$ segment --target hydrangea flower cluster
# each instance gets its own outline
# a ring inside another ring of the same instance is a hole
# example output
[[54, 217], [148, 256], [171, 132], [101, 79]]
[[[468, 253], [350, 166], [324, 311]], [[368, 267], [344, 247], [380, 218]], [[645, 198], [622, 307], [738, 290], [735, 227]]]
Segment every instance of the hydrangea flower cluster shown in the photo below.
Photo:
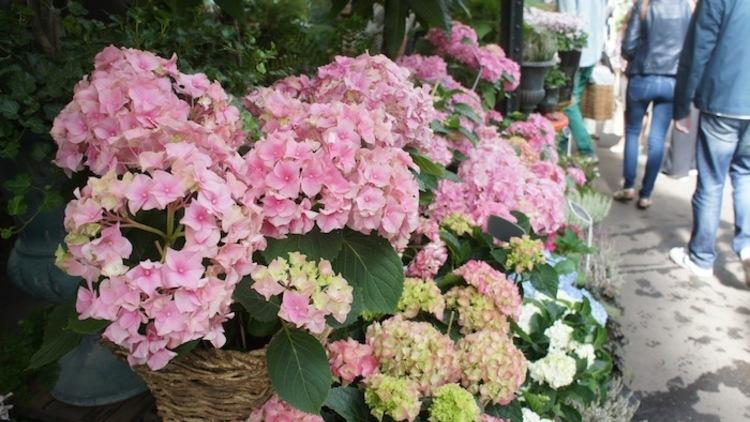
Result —
[[555, 389], [570, 385], [574, 380], [576, 372], [576, 363], [575, 359], [560, 351], [556, 351], [550, 353], [542, 359], [529, 364], [529, 374], [534, 381], [541, 383], [545, 382]]
[[375, 323], [368, 327], [366, 335], [367, 343], [372, 347], [374, 356], [380, 363], [380, 372], [389, 375], [397, 377], [405, 377], [417, 383], [419, 391], [425, 395], [429, 395], [438, 387], [444, 384], [457, 381], [460, 375], [458, 368], [457, 355], [454, 350], [454, 345], [451, 339], [438, 331], [429, 323], [404, 320], [401, 316], [397, 315], [382, 322]]
[[469, 285], [474, 287], [480, 293], [491, 299], [499, 312], [517, 321], [521, 311], [522, 302], [518, 287], [513, 282], [509, 281], [503, 273], [491, 267], [490, 265], [483, 261], [471, 260], [466, 263], [454, 271], [454, 274], [461, 276]]
[[273, 395], [259, 408], [253, 410], [246, 422], [324, 422], [322, 416], [305, 413], [291, 406], [287, 403], [283, 401], [277, 396]]
[[526, 408], [522, 408], [522, 421], [525, 422], [554, 422], [550, 419], [544, 418], [542, 418], [537, 414], [530, 409]]
[[416, 419], [419, 414], [421, 406], [419, 390], [418, 384], [410, 379], [397, 377], [381, 374], [376, 374], [368, 379], [365, 394], [365, 401], [369, 407], [371, 414], [381, 421], [386, 414], [396, 421], [412, 421]]
[[531, 271], [537, 266], [545, 263], [544, 250], [544, 243], [538, 239], [531, 239], [528, 234], [521, 237], [512, 237], [506, 246], [507, 255], [505, 264], [506, 268], [510, 269], [518, 274]]
[[373, 355], [373, 351], [371, 346], [366, 344], [362, 344], [352, 339], [346, 339], [328, 343], [326, 347], [329, 359], [329, 363], [333, 374], [342, 384], [346, 385], [361, 377], [366, 378], [375, 373], [378, 368], [378, 362]]
[[439, 270], [447, 260], [448, 256], [448, 251], [446, 245], [442, 240], [438, 239], [424, 245], [416, 254], [413, 259], [409, 264], [406, 270], [407, 275], [424, 279], [428, 279], [432, 278], [437, 274]]
[[506, 333], [490, 330], [483, 330], [463, 337], [457, 344], [457, 349], [460, 357], [459, 361], [462, 373], [461, 385], [474, 394], [478, 394], [483, 403], [496, 403], [504, 406], [513, 400], [516, 392], [525, 381], [527, 363], [523, 353], [515, 347]]
[[545, 152], [549, 154], [555, 154], [552, 161], [556, 161], [555, 140], [555, 132], [550, 121], [543, 116], [537, 113], [529, 114], [527, 119], [523, 121], [515, 121], [508, 127], [506, 131], [509, 136], [518, 136], [526, 140], [537, 153]]
[[55, 119], [51, 134], [58, 146], [55, 163], [69, 173], [88, 167], [94, 174], [103, 175], [114, 169], [118, 175], [129, 169], [164, 168], [164, 147], [176, 141], [190, 142], [216, 163], [230, 159], [245, 139], [241, 126], [239, 110], [230, 104], [227, 95], [217, 82], [210, 82], [204, 74], [185, 74], [178, 71], [175, 56], [168, 60], [148, 52], [109, 46], [96, 55], [94, 71], [76, 85], [73, 99]]
[[452, 213], [445, 218], [440, 222], [440, 226], [448, 229], [454, 233], [460, 236], [472, 232], [474, 228], [474, 224], [469, 217], [460, 213]]
[[[104, 337], [128, 350], [130, 364], [147, 364], [153, 370], [161, 368], [176, 354], [170, 350], [183, 343], [200, 338], [211, 341], [216, 348], [225, 343], [222, 323], [232, 316], [229, 307], [234, 286], [254, 268], [250, 258], [254, 251], [265, 248], [265, 239], [260, 235], [261, 217], [259, 208], [242, 201], [246, 187], [229, 173], [211, 171], [212, 159], [192, 144], [175, 143], [165, 146], [163, 168], [140, 173], [127, 172], [118, 177], [113, 170], [102, 177], [91, 177], [83, 189], [75, 191], [75, 198], [66, 206], [64, 224], [67, 234], [65, 241], [67, 250], [60, 248], [57, 254], [57, 265], [69, 274], [82, 277], [87, 283], [78, 290], [76, 307], [81, 319], [92, 318], [113, 321], [104, 332]], [[166, 230], [139, 222], [140, 211], [160, 210], [166, 213]], [[134, 242], [143, 239], [158, 244], [153, 254], [134, 253]]]
[[441, 180], [435, 193], [434, 200], [429, 209], [430, 215], [440, 221], [454, 213], [466, 215], [483, 228], [492, 214], [515, 222], [511, 211], [521, 211], [529, 217], [535, 232], [543, 234], [555, 232], [565, 220], [565, 206], [564, 187], [552, 180], [541, 178], [526, 167], [515, 153], [512, 146], [500, 138], [483, 139], [468, 155], [468, 159], [459, 166], [458, 174], [462, 181]]
[[545, 330], [544, 334], [549, 340], [549, 348], [550, 352], [563, 351], [563, 352], [568, 350], [571, 344], [573, 328], [566, 324], [562, 320], [558, 320], [553, 323], [554, 324]]
[[480, 78], [493, 83], [503, 80], [505, 91], [513, 91], [518, 85], [520, 81], [520, 68], [518, 64], [505, 56], [504, 50], [494, 43], [483, 46], [479, 46], [477, 35], [473, 28], [462, 23], [454, 20], [450, 34], [446, 34], [441, 28], [432, 28], [425, 37], [435, 48], [438, 55], [450, 57], [472, 69], [480, 70]]
[[416, 228], [418, 211], [418, 185], [412, 171], [417, 168], [402, 147], [412, 146], [430, 156], [434, 137], [429, 125], [436, 113], [429, 92], [415, 87], [408, 79], [408, 72], [382, 56], [363, 55], [356, 58], [339, 57], [333, 64], [320, 68], [316, 79], [293, 78], [285, 80], [270, 88], [262, 88], [251, 93], [245, 99], [245, 105], [262, 120], [267, 135], [246, 156], [245, 177], [255, 181], [252, 192], [267, 216], [264, 232], [267, 236], [280, 237], [289, 233], [306, 233], [316, 224], [324, 233], [346, 226], [366, 234], [375, 229], [399, 249], [405, 246], [412, 231]]
[[445, 299], [435, 282], [431, 279], [406, 278], [404, 281], [404, 289], [398, 304], [397, 308], [400, 314], [407, 318], [413, 318], [417, 316], [420, 311], [433, 314], [437, 319], [442, 320], [446, 304]]
[[460, 87], [460, 84], [451, 77], [447, 69], [447, 64], [443, 58], [439, 56], [425, 56], [418, 54], [401, 56], [396, 63], [401, 66], [410, 70], [416, 79], [420, 81], [434, 86], [439, 84], [448, 89], [455, 89]]
[[316, 334], [322, 333], [326, 325], [325, 317], [329, 315], [342, 324], [350, 311], [353, 298], [353, 289], [344, 278], [334, 273], [329, 260], [321, 259], [317, 262], [306, 260], [306, 256], [297, 252], [290, 252], [287, 259], [279, 257], [273, 260], [268, 266], [258, 265], [251, 274], [254, 281], [252, 288], [269, 300], [272, 296], [283, 295], [278, 315], [282, 319]]
[[582, 186], [586, 184], [587, 180], [585, 172], [581, 169], [577, 167], [571, 167], [566, 168], [566, 173], [569, 178], [578, 186]]
[[510, 332], [510, 325], [507, 317], [498, 310], [491, 298], [478, 292], [476, 288], [472, 286], [464, 286], [462, 287], [455, 287], [446, 293], [446, 302], [448, 309], [457, 311], [458, 315], [458, 323], [461, 328], [460, 332], [465, 335], [481, 330], [488, 329], [504, 333]]
[[457, 384], [447, 384], [436, 389], [430, 411], [429, 422], [474, 422], [478, 420], [480, 416], [480, 410], [472, 394]]

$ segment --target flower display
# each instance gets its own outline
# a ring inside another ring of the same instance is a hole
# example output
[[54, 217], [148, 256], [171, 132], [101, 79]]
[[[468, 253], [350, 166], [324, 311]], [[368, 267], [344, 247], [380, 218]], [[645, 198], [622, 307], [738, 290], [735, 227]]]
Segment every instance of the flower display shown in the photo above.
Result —
[[517, 237], [511, 238], [507, 245], [507, 255], [505, 264], [506, 268], [510, 269], [519, 274], [533, 270], [535, 266], [545, 263], [545, 258], [543, 254], [544, 250], [544, 243], [538, 239], [532, 239], [526, 234], [521, 237]]
[[486, 329], [490, 329], [496, 331], [506, 333], [510, 332], [510, 325], [506, 316], [499, 311], [490, 297], [480, 293], [474, 286], [467, 286], [463, 287], [454, 287], [445, 294], [447, 308], [456, 311], [458, 315], [458, 323], [461, 328], [460, 332], [465, 335], [478, 331]]
[[291, 406], [275, 395], [270, 398], [259, 408], [253, 410], [246, 422], [323, 422], [323, 418], [318, 415], [312, 415], [301, 411]]
[[527, 363], [525, 357], [514, 345], [505, 333], [491, 330], [483, 330], [466, 336], [457, 342], [457, 348], [460, 356], [459, 360], [462, 374], [461, 383], [468, 391], [479, 395], [483, 403], [494, 403], [505, 405], [511, 402], [515, 396], [515, 393], [525, 380]]
[[252, 288], [269, 300], [272, 296], [283, 295], [278, 315], [282, 319], [317, 334], [323, 332], [326, 324], [325, 317], [329, 315], [341, 324], [345, 321], [350, 310], [353, 297], [353, 289], [343, 277], [334, 273], [329, 261], [322, 259], [316, 263], [307, 260], [305, 255], [291, 251], [286, 259], [280, 257], [273, 260], [268, 266], [259, 265], [250, 273], [254, 281]]
[[529, 7], [524, 10], [524, 22], [529, 25], [552, 32], [557, 38], [560, 51], [567, 51], [582, 48], [586, 43], [588, 36], [584, 30], [585, 26], [584, 20], [573, 14], [548, 11], [533, 7]]
[[110, 46], [100, 52], [94, 60], [95, 70], [76, 85], [73, 98], [55, 119], [51, 134], [58, 146], [55, 163], [68, 172], [79, 171], [85, 167], [100, 176], [113, 170], [120, 175], [131, 169], [164, 169], [164, 148], [176, 142], [189, 142], [216, 163], [225, 161], [234, 156], [236, 150], [244, 141], [245, 135], [241, 128], [239, 110], [230, 104], [227, 95], [217, 82], [212, 82], [203, 74], [185, 74], [178, 71], [175, 56], [168, 60], [149, 52]]
[[478, 420], [480, 415], [480, 410], [471, 393], [456, 384], [447, 384], [436, 389], [430, 411], [429, 422], [474, 422]]
[[349, 384], [359, 377], [367, 378], [378, 370], [378, 362], [373, 355], [372, 347], [366, 344], [362, 344], [352, 339], [340, 340], [329, 343], [326, 347], [332, 372], [344, 385]]
[[454, 274], [461, 276], [469, 285], [474, 287], [480, 293], [492, 300], [495, 306], [502, 314], [517, 320], [520, 314], [522, 303], [518, 287], [513, 282], [509, 281], [503, 273], [493, 268], [485, 262], [481, 261], [471, 260], [459, 268], [454, 271]]
[[439, 28], [431, 28], [425, 38], [435, 47], [437, 55], [449, 57], [463, 64], [472, 69], [479, 70], [479, 77], [493, 83], [504, 80], [505, 91], [511, 91], [515, 89], [520, 81], [520, 66], [512, 60], [506, 57], [501, 47], [495, 44], [490, 44], [479, 47], [477, 35], [473, 28], [454, 20], [449, 35]]
[[430, 324], [425, 322], [408, 321], [397, 315], [382, 322], [377, 322], [368, 327], [366, 335], [367, 343], [373, 348], [373, 354], [380, 364], [380, 373], [397, 377], [404, 377], [416, 383], [419, 390], [422, 394], [429, 395], [438, 387], [444, 384], [457, 381], [459, 376], [458, 364], [453, 342], [448, 336], [441, 333]]
[[407, 278], [404, 281], [404, 289], [397, 307], [398, 311], [407, 318], [413, 318], [417, 316], [420, 311], [433, 314], [437, 319], [442, 320], [445, 307], [445, 300], [440, 290], [433, 280], [429, 279]]
[[576, 372], [576, 363], [575, 359], [567, 355], [564, 352], [556, 351], [551, 353], [541, 359], [528, 365], [531, 378], [535, 381], [541, 383], [545, 382], [553, 388], [557, 389], [571, 384], [574, 380]]
[[397, 421], [413, 421], [419, 414], [421, 405], [418, 384], [411, 380], [404, 378], [399, 378], [382, 374], [376, 374], [369, 378], [365, 392], [365, 401], [370, 408], [370, 413], [380, 421], [386, 415]]
[[427, 279], [435, 276], [446, 261], [448, 257], [448, 252], [445, 243], [441, 240], [435, 240], [424, 245], [417, 253], [408, 266], [406, 272], [409, 276]]
[[[130, 365], [145, 364], [155, 370], [165, 366], [175, 354], [172, 350], [183, 343], [202, 338], [221, 348], [225, 341], [222, 323], [233, 316], [229, 308], [235, 285], [254, 268], [251, 258], [254, 251], [265, 248], [265, 240], [260, 233], [262, 219], [259, 208], [242, 200], [246, 187], [230, 174], [211, 170], [212, 159], [191, 143], [168, 144], [163, 152], [162, 168], [140, 173], [127, 172], [118, 176], [113, 170], [101, 177], [91, 177], [84, 188], [75, 192], [75, 198], [65, 208], [66, 249], [58, 249], [57, 265], [69, 274], [82, 277], [86, 282], [78, 291], [76, 306], [80, 319], [91, 318], [112, 321], [103, 334], [104, 338], [126, 348]], [[163, 229], [144, 224], [143, 211], [162, 212], [167, 226]], [[152, 254], [143, 255], [143, 242], [157, 245]]]

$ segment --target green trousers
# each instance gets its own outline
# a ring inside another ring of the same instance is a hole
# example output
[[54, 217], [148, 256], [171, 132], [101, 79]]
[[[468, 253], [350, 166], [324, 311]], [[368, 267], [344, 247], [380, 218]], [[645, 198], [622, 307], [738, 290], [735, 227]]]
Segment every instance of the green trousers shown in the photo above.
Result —
[[[573, 96], [573, 100], [570, 106], [564, 110], [569, 122], [569, 127], [576, 144], [577, 149], [580, 154], [586, 156], [595, 156], [595, 151], [593, 145], [592, 139], [586, 128], [580, 108], [580, 102], [585, 88], [592, 80], [593, 65], [589, 67], [583, 67], [578, 69], [574, 83]], [[561, 151], [567, 151], [567, 139], [560, 147]]]

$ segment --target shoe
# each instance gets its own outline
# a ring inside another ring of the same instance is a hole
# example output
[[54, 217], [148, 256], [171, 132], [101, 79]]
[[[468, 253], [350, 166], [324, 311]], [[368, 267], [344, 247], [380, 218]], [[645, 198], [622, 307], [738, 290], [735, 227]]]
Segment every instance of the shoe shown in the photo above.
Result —
[[672, 261], [681, 267], [687, 269], [694, 275], [699, 278], [709, 278], [713, 277], [713, 269], [708, 269], [700, 267], [691, 260], [685, 248], [681, 247], [675, 247], [670, 250], [669, 255]]
[[750, 247], [743, 249], [740, 253], [740, 258], [742, 262], [745, 275], [745, 282], [748, 287], [750, 287]]
[[649, 198], [640, 198], [637, 203], [637, 207], [642, 210], [645, 210], [649, 208], [653, 203], [653, 201]]
[[613, 195], [614, 199], [622, 202], [626, 202], [634, 199], [635, 197], [635, 189], [631, 188], [625, 188], [627, 189], [623, 189], [616, 191]]

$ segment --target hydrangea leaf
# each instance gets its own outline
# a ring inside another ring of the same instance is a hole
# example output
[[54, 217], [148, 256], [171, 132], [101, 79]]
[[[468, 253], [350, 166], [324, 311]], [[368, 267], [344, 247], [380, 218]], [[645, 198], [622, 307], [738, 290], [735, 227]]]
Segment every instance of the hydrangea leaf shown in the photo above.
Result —
[[365, 422], [372, 419], [369, 414], [369, 411], [364, 399], [364, 395], [363, 391], [352, 387], [338, 387], [331, 390], [328, 398], [325, 403], [325, 406], [331, 409], [348, 422]]
[[342, 246], [342, 232], [338, 230], [328, 233], [323, 233], [316, 227], [305, 235], [289, 235], [284, 239], [268, 239], [266, 248], [262, 253], [265, 260], [269, 262], [278, 257], [287, 258], [289, 252], [299, 252], [303, 254], [311, 261], [317, 261], [321, 259], [332, 260], [338, 256]]
[[280, 398], [301, 411], [312, 414], [319, 414], [322, 406], [328, 397], [332, 380], [332, 376], [324, 348], [316, 338], [304, 331], [284, 326], [270, 341], [266, 354], [268, 371], [274, 390]]

